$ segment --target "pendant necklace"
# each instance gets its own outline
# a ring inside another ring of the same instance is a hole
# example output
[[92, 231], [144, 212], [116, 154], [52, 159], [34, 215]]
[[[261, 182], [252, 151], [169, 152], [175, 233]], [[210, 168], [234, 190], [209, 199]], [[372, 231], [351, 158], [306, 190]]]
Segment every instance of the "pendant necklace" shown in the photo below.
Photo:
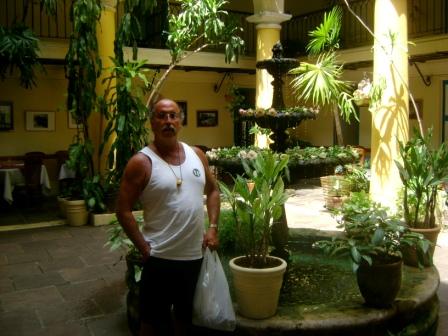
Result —
[[179, 164], [180, 177], [178, 177], [171, 166], [166, 160], [161, 157], [162, 159], [167, 165], [173, 174], [176, 180], [176, 185], [178, 189], [182, 184], [183, 180], [182, 173], [182, 169], [181, 167], [182, 165], [180, 161], [180, 152], [179, 143], [177, 143], [178, 164]]

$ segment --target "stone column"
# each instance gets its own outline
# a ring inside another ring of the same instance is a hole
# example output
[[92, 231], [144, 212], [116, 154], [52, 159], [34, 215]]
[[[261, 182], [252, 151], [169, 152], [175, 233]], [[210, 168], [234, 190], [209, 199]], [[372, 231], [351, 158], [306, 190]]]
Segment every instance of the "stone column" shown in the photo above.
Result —
[[[110, 57], [115, 57], [114, 50], [114, 45], [116, 26], [116, 20], [115, 20], [117, 0], [102, 0], [103, 9], [100, 20], [97, 25], [97, 30], [98, 52], [102, 62], [102, 72], [97, 81], [96, 90], [98, 95], [103, 95], [106, 88], [107, 83], [102, 84], [102, 80], [110, 75], [110, 70], [108, 69], [114, 65]], [[93, 113], [91, 117], [91, 128], [92, 140], [94, 143], [94, 148], [98, 149], [103, 140], [103, 136], [107, 121], [107, 120], [98, 113]], [[104, 147], [103, 154], [99, 160], [96, 156], [95, 158], [96, 170], [102, 174], [107, 166], [106, 161], [112, 139], [110, 139], [109, 144]]]
[[402, 185], [394, 160], [399, 158], [399, 150], [398, 141], [407, 141], [409, 131], [409, 112], [408, 73], [407, 28], [407, 0], [375, 0], [375, 34], [377, 39], [374, 46], [374, 84], [378, 84], [383, 80], [386, 86], [377, 108], [373, 109], [372, 114], [371, 159], [371, 177], [370, 192], [373, 199], [395, 210], [397, 194]]

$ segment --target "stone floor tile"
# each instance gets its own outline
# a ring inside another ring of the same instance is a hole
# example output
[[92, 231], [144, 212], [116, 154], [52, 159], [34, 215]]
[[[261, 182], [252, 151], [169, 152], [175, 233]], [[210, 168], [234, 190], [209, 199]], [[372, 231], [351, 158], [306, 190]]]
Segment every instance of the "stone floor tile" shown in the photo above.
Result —
[[8, 263], [11, 264], [15, 264], [31, 262], [39, 262], [43, 261], [44, 262], [49, 260], [50, 256], [46, 250], [47, 249], [41, 248], [43, 249], [38, 249], [31, 252], [26, 251], [21, 253], [9, 253], [6, 255]]
[[91, 319], [103, 316], [104, 312], [100, 308], [93, 300], [87, 299], [81, 299], [81, 300], [66, 302], [39, 308], [36, 312], [42, 322], [42, 325], [46, 328], [66, 322], [75, 322], [87, 319]]
[[10, 278], [0, 278], [0, 295], [2, 294], [11, 292], [15, 290], [13, 282]]
[[64, 321], [39, 330], [34, 333], [27, 335], [32, 336], [94, 336], [89, 330], [87, 326], [84, 321], [71, 321], [65, 322]]
[[86, 265], [82, 259], [78, 256], [66, 256], [68, 257], [63, 257], [51, 258], [51, 259], [47, 261], [43, 261], [39, 262], [39, 266], [43, 272], [58, 271], [60, 271], [69, 268], [82, 268], [86, 266]]
[[107, 287], [108, 285], [106, 281], [102, 279], [95, 279], [93, 280], [75, 283], [66, 283], [62, 285], [57, 286], [57, 288], [61, 294], [65, 301], [69, 301], [69, 302], [81, 300], [86, 299], [93, 299], [96, 293], [103, 290], [103, 288]]
[[0, 243], [0, 255], [11, 253], [24, 253], [24, 251], [22, 247], [19, 243]]
[[54, 240], [67, 239], [72, 238], [72, 236], [69, 231], [66, 227], [57, 227], [53, 228], [49, 228], [48, 230], [38, 230], [33, 233], [32, 236], [33, 241], [41, 241]]
[[0, 274], [2, 274], [2, 277], [9, 277], [21, 275], [35, 275], [40, 274], [42, 273], [37, 262], [27, 262], [29, 263], [9, 264], [0, 266]]
[[92, 334], [96, 336], [131, 336], [127, 323], [127, 319], [125, 311], [115, 314], [106, 315], [102, 317], [88, 321], [87, 325]]
[[104, 265], [99, 266], [90, 266], [82, 268], [65, 268], [60, 271], [63, 278], [68, 281], [73, 282], [79, 282], [98, 279], [98, 278], [102, 278], [103, 275], [106, 276], [112, 272]]
[[58, 272], [48, 272], [48, 273], [33, 275], [23, 275], [11, 277], [14, 283], [14, 286], [17, 290], [28, 289], [43, 287], [54, 285], [60, 285], [66, 283], [66, 282]]
[[25, 306], [29, 309], [36, 309], [40, 307], [45, 307], [48, 305], [52, 305], [64, 302], [62, 296], [55, 286], [51, 286], [47, 287], [25, 290], [16, 291], [3, 294], [0, 295], [0, 303], [3, 311], [8, 312], [17, 311], [23, 309]]
[[35, 332], [42, 329], [39, 319], [34, 310], [19, 310], [12, 312], [8, 312], [0, 314], [0, 335], [11, 336], [34, 335]]

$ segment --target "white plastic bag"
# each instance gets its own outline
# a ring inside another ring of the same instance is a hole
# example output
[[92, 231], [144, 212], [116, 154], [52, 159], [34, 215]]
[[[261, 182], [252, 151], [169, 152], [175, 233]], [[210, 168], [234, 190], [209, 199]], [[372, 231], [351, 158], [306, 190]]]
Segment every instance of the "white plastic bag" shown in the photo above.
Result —
[[216, 251], [211, 252], [208, 247], [206, 249], [196, 288], [193, 304], [193, 322], [195, 325], [223, 331], [234, 331], [236, 324], [236, 320], [227, 280], [218, 255]]

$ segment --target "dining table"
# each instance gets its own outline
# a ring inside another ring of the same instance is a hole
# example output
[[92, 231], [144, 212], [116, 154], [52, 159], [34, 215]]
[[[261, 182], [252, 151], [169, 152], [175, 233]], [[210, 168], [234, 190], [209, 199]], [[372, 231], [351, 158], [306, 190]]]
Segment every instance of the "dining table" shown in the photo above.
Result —
[[[18, 163], [14, 163], [2, 162], [0, 166], [0, 183], [3, 187], [3, 199], [11, 205], [13, 201], [13, 192], [16, 186], [25, 186], [25, 178], [22, 172], [23, 164]], [[50, 181], [46, 167], [43, 164], [41, 167], [40, 180], [41, 188], [44, 195], [48, 195], [51, 190], [51, 186]]]
[[70, 178], [75, 178], [76, 174], [75, 171], [69, 168], [66, 163], [63, 163], [60, 168], [58, 178], [60, 180], [62, 180]]

